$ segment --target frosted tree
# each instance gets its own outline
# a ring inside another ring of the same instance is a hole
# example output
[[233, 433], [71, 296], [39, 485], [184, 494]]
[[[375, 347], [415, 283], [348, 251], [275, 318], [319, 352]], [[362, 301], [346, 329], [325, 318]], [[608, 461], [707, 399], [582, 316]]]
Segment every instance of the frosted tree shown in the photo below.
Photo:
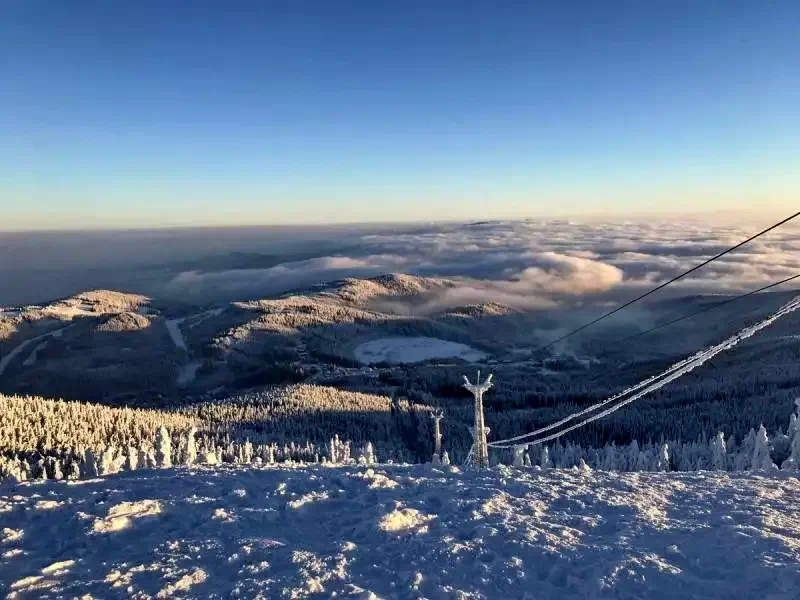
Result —
[[775, 466], [770, 456], [769, 442], [766, 429], [762, 423], [759, 428], [758, 432], [756, 436], [755, 446], [750, 467], [752, 471], [760, 471], [773, 470]]
[[198, 451], [195, 436], [197, 432], [197, 428], [193, 426], [187, 431], [185, 440], [185, 448], [183, 454], [183, 464], [186, 466], [190, 466], [196, 463]]
[[136, 448], [130, 445], [127, 449], [127, 454], [125, 466], [126, 470], [130, 471], [134, 471], [137, 469], [139, 456]]
[[112, 445], [108, 445], [101, 454], [99, 464], [98, 475], [106, 475], [115, 473], [115, 464], [114, 459], [115, 453], [115, 449]]
[[540, 466], [543, 468], [552, 468], [553, 464], [551, 460], [550, 455], [549, 449], [547, 445], [542, 445], [540, 456]]
[[245, 464], [251, 464], [253, 457], [253, 447], [252, 443], [248, 440], [246, 440], [242, 447], [241, 457], [241, 461]]
[[48, 479], [55, 480], [57, 481], [62, 479], [63, 477], [60, 464], [55, 457], [50, 456], [45, 459], [45, 469], [47, 473]]
[[727, 470], [727, 449], [723, 432], [719, 432], [710, 440], [711, 463], [713, 470]]
[[526, 451], [524, 452], [523, 459], [523, 465], [526, 467], [531, 467], [532, 463], [529, 452], [527, 451], [528, 447], [526, 447]]
[[512, 464], [516, 467], [524, 467], [524, 455], [526, 448], [525, 446], [514, 446], [513, 449], [513, 460]]
[[81, 475], [80, 470], [80, 463], [74, 458], [69, 461], [67, 466], [66, 475], [67, 480], [79, 480]]
[[342, 463], [347, 464], [351, 461], [351, 448], [349, 440], [348, 442], [342, 444]]
[[204, 450], [201, 454], [203, 464], [209, 465], [213, 466], [218, 464], [217, 455], [213, 448]]
[[451, 463], [449, 455], [447, 451], [448, 450], [444, 450], [442, 454], [442, 456], [441, 460], [443, 465], [450, 465]]
[[620, 466], [625, 470], [630, 471], [639, 471], [639, 466], [640, 448], [637, 440], [633, 440], [624, 451], [624, 464]]
[[372, 465], [376, 463], [376, 459], [373, 445], [371, 441], [368, 441], [364, 447], [363, 454], [365, 458], [368, 465]]
[[97, 477], [99, 473], [98, 472], [98, 461], [96, 456], [94, 452], [90, 449], [86, 449], [84, 454], [83, 465], [83, 471], [84, 477]]
[[338, 448], [338, 435], [337, 435], [329, 441], [328, 450], [329, 458], [331, 463], [339, 463]]
[[670, 470], [670, 449], [669, 444], [665, 442], [661, 446], [656, 459], [656, 464], [655, 466], [657, 471], [662, 471], [662, 472]]
[[146, 442], [142, 440], [139, 445], [137, 452], [137, 467], [145, 469], [153, 467], [149, 464], [148, 457], [148, 450]]
[[782, 469], [795, 471], [800, 469], [800, 434], [795, 434], [792, 438], [789, 457], [785, 460], [781, 466]]
[[742, 441], [738, 448], [738, 451], [734, 459], [734, 471], [743, 471], [750, 468], [756, 445], [756, 434], [755, 430], [751, 428], [749, 432]]
[[161, 425], [156, 432], [155, 447], [155, 458], [157, 466], [163, 468], [168, 468], [172, 466], [172, 449], [171, 438], [169, 433], [164, 425]]
[[[785, 459], [781, 465], [781, 469], [788, 470], [796, 470], [800, 469], [800, 420], [795, 412], [790, 415], [790, 421], [787, 434], [789, 439], [789, 456]], [[795, 399], [796, 411], [800, 414], [800, 398]]]
[[619, 470], [618, 452], [615, 445], [612, 443], [605, 446], [603, 450], [603, 456], [602, 469], [606, 471], [612, 471]]
[[434, 454], [436, 458], [431, 460], [435, 464], [440, 464], [442, 434], [441, 433], [441, 421], [444, 417], [444, 412], [440, 409], [436, 409], [431, 414], [431, 418], [434, 423]]

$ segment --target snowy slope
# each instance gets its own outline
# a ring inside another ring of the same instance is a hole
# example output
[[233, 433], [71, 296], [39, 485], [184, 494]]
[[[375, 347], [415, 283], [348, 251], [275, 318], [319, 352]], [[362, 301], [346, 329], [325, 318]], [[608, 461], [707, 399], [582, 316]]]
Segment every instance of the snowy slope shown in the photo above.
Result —
[[250, 598], [360, 597], [375, 598], [798, 598], [800, 591], [800, 479], [781, 473], [767, 476], [705, 472], [691, 474], [590, 472], [499, 468], [482, 473], [461, 472], [455, 467], [406, 466], [344, 467], [280, 466], [257, 468], [226, 467], [143, 471], [79, 482], [28, 483], [0, 488], [0, 594], [15, 598], [239, 597]]

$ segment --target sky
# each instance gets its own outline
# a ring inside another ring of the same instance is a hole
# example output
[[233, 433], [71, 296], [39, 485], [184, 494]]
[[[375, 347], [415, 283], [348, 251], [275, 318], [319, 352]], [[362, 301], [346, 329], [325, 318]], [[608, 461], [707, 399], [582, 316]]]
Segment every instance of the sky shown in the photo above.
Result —
[[111, 2], [8, 0], [0, 4], [0, 230], [414, 221], [528, 217], [792, 211], [800, 188], [800, 3], [792, 1], [616, 2], [347, 2]]

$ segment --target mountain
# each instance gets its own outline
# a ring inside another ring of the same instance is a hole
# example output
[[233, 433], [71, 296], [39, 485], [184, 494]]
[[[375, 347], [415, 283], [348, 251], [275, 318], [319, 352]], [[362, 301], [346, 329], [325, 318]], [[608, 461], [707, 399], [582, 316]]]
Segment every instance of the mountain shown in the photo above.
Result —
[[[497, 434], [523, 432], [603, 399], [626, 386], [657, 373], [674, 362], [770, 313], [789, 296], [783, 293], [760, 294], [729, 304], [725, 295], [696, 295], [658, 300], [542, 352], [536, 349], [580, 323], [571, 311], [521, 310], [493, 302], [478, 304], [461, 303], [464, 281], [391, 274], [365, 279], [344, 279], [277, 297], [199, 306], [104, 290], [88, 292], [45, 305], [5, 309], [0, 314], [0, 392], [95, 402], [115, 406], [170, 408], [222, 399], [267, 386], [305, 383], [387, 396], [404, 397], [417, 404], [443, 406], [459, 431], [455, 450], [467, 452], [470, 404], [461, 385], [461, 374], [479, 369], [495, 373], [495, 386], [486, 398], [487, 421]], [[633, 439], [689, 439], [721, 430], [740, 437], [763, 422], [772, 432], [783, 426], [800, 382], [798, 369], [800, 320], [795, 314], [639, 403], [575, 434], [572, 439], [595, 447], [611, 440], [626, 444]], [[701, 315], [639, 337], [629, 336], [702, 310]], [[596, 316], [602, 309], [575, 309], [580, 318]]]

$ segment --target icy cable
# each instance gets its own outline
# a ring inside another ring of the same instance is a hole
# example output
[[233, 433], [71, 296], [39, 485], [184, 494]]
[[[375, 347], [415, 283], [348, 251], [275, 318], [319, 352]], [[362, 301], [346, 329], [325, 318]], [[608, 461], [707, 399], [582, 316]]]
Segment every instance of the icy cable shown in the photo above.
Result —
[[[614, 412], [649, 393], [658, 389], [698, 367], [717, 355], [732, 348], [742, 341], [774, 323], [778, 319], [800, 308], [800, 296], [796, 296], [772, 315], [761, 321], [740, 331], [719, 344], [709, 347], [674, 365], [665, 371], [638, 384], [621, 393], [579, 412], [568, 416], [558, 422], [530, 433], [489, 443], [490, 448], [511, 448], [516, 446], [535, 445], [553, 440]], [[612, 405], [598, 413], [588, 417], [571, 426], [541, 438], [520, 443], [514, 443], [556, 428], [568, 422], [597, 411], [610, 403]], [[619, 402], [612, 404], [621, 398]], [[633, 392], [631, 396], [625, 397]]]

